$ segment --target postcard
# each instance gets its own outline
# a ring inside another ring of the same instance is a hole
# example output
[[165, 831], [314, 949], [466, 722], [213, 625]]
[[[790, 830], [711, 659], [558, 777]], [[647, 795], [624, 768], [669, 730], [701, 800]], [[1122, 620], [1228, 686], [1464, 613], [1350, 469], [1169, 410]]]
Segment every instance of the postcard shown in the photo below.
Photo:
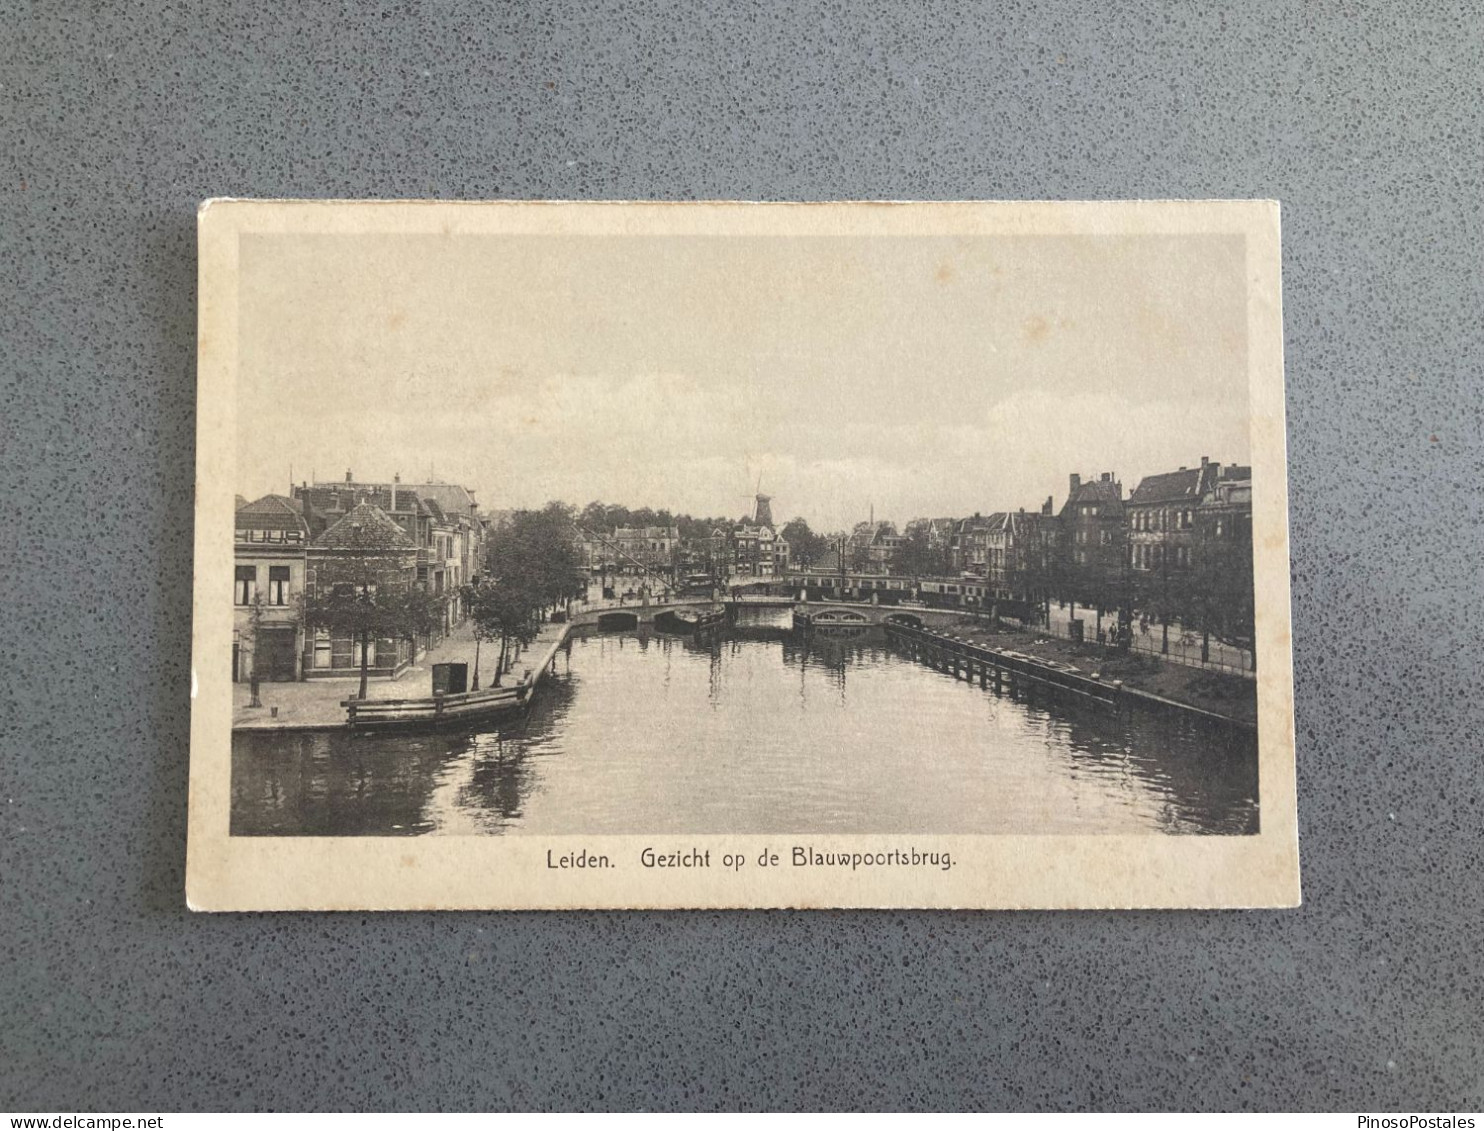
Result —
[[195, 910], [1291, 907], [1298, 897], [1278, 207], [1271, 201], [1016, 203], [325, 202], [221, 199], [199, 209], [199, 375], [188, 901]]

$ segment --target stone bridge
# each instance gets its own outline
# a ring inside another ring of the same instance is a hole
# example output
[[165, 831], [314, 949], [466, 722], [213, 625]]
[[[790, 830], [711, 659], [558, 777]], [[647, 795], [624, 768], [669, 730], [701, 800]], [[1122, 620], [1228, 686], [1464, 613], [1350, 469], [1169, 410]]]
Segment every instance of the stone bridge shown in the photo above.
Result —
[[638, 627], [642, 624], [652, 624], [657, 616], [675, 610], [715, 607], [717, 603], [706, 597], [683, 597], [664, 602], [639, 603], [624, 605], [607, 605], [582, 610], [573, 614], [571, 621], [574, 627], [595, 626], [610, 628]]
[[813, 627], [869, 626], [891, 623], [920, 627], [943, 620], [942, 611], [852, 602], [799, 602], [794, 604], [795, 622]]
[[656, 617], [673, 610], [724, 606], [730, 611], [749, 608], [792, 609], [795, 624], [823, 627], [873, 626], [889, 623], [918, 627], [952, 624], [965, 614], [961, 611], [835, 601], [802, 602], [788, 597], [766, 596], [750, 596], [716, 602], [706, 597], [679, 598], [666, 602], [590, 608], [574, 614], [571, 621], [575, 627], [598, 626], [613, 629], [653, 624]]

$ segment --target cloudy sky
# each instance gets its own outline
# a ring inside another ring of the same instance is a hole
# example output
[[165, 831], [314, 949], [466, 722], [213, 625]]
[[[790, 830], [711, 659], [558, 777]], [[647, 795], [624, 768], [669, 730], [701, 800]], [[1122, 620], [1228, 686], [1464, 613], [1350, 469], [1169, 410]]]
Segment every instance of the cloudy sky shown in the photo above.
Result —
[[801, 514], [817, 529], [840, 529], [868, 515], [895, 520], [1037, 506], [1049, 494], [1062, 504], [1069, 472], [1115, 472], [1130, 491], [1141, 476], [1200, 461], [1248, 461], [1243, 245], [1239, 236], [997, 237], [311, 236], [244, 236], [241, 251], [237, 490], [250, 498], [308, 477], [421, 480], [428, 475], [472, 485], [486, 508], [534, 506], [554, 498], [666, 507], [699, 515], [746, 513], [759, 476], [780, 522]]

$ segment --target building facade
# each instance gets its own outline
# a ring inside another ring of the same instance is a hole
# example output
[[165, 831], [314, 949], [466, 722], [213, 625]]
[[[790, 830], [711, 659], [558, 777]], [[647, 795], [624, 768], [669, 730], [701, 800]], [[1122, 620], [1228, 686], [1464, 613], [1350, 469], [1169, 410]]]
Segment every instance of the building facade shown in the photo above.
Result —
[[1206, 495], [1212, 490], [1220, 475], [1221, 466], [1202, 457], [1200, 465], [1145, 477], [1130, 496], [1126, 507], [1128, 527], [1129, 565], [1139, 575], [1189, 572], [1194, 563], [1198, 539], [1196, 515]]
[[615, 567], [618, 572], [639, 573], [650, 571], [667, 575], [673, 574], [680, 546], [679, 530], [674, 526], [651, 526], [647, 527], [617, 527], [611, 539]]
[[1252, 509], [1252, 472], [1249, 466], [1227, 465], [1215, 476], [1196, 510], [1197, 579], [1205, 605], [1196, 610], [1208, 626], [1233, 642], [1250, 645], [1254, 635], [1255, 607]]
[[[415, 587], [420, 588], [419, 548], [401, 524], [372, 502], [362, 501], [334, 520], [309, 545], [306, 556], [306, 599], [364, 597], [369, 601]], [[412, 663], [426, 642], [379, 635], [363, 643], [354, 629], [341, 625], [308, 628], [301, 670], [303, 679], [354, 675], [361, 669], [363, 645], [368, 674], [379, 677], [394, 676]]]
[[734, 527], [731, 533], [732, 576], [760, 578], [771, 578], [778, 575], [777, 565], [779, 556], [778, 543], [782, 541], [771, 526], [745, 522]]
[[348, 469], [343, 480], [307, 483], [293, 489], [316, 538], [362, 502], [375, 506], [401, 528], [413, 544], [416, 554], [416, 583], [445, 604], [442, 628], [429, 633], [420, 646], [429, 648], [466, 617], [461, 588], [477, 577], [486, 553], [489, 525], [470, 489], [459, 485], [440, 483], [404, 484], [397, 475], [390, 483], [357, 481]]
[[791, 568], [791, 551], [787, 542], [774, 528], [771, 510], [771, 496], [760, 494], [755, 496], [754, 516], [737, 524], [729, 533], [729, 565], [732, 576], [756, 578], [780, 578]]
[[232, 672], [233, 682], [298, 680], [301, 676], [305, 641], [304, 606], [309, 528], [300, 506], [291, 498], [271, 494], [237, 507], [235, 514], [234, 560], [234, 620]]
[[856, 523], [847, 543], [847, 558], [851, 568], [872, 572], [891, 573], [896, 566], [906, 539], [890, 521], [873, 521]]
[[477, 576], [487, 543], [488, 524], [469, 489], [451, 484], [362, 483], [348, 471], [343, 481], [304, 483], [292, 488], [292, 496], [268, 495], [252, 502], [237, 501], [235, 543], [233, 680], [292, 680], [359, 672], [360, 644], [349, 633], [307, 626], [306, 604], [327, 585], [414, 586], [435, 599], [433, 616], [420, 618], [427, 628], [411, 640], [373, 639], [368, 650], [370, 674], [387, 675], [401, 670], [464, 618], [462, 587]]
[[1043, 600], [1056, 541], [1056, 520], [1052, 510], [1052, 500], [1048, 497], [1039, 512], [1028, 512], [1022, 508], [1014, 512], [998, 512], [990, 516], [985, 538], [985, 577], [994, 600], [1033, 603]]
[[1068, 497], [1061, 510], [1059, 518], [1065, 556], [1069, 565], [1080, 571], [1119, 571], [1123, 565], [1123, 528], [1125, 513], [1122, 485], [1110, 471], [1084, 481], [1078, 473], [1070, 474]]
[[953, 573], [987, 577], [989, 565], [990, 532], [994, 517], [977, 514], [957, 521], [950, 539], [949, 560]]

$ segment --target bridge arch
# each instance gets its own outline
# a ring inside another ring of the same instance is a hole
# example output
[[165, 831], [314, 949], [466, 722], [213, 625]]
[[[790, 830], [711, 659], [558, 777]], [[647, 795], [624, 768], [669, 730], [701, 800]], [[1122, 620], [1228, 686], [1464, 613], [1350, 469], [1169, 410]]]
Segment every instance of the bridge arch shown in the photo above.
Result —
[[826, 607], [810, 613], [809, 620], [812, 625], [865, 625], [871, 623], [871, 618], [863, 612], [855, 609], [832, 607]]
[[637, 628], [639, 624], [639, 617], [636, 612], [615, 610], [600, 613], [596, 621], [598, 629], [620, 629]]
[[895, 612], [884, 617], [884, 623], [895, 624], [917, 628], [924, 628], [923, 618], [911, 613]]

